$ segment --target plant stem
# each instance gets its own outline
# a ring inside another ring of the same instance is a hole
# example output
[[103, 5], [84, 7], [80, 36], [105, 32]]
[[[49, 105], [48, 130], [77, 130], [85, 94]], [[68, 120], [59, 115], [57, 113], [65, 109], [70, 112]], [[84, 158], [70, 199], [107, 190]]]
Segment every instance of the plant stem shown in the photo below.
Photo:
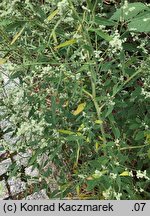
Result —
[[[84, 90], [84, 92], [90, 96], [91, 97], [95, 107], [98, 119], [98, 120], [102, 121], [101, 116], [101, 110], [96, 100], [96, 72], [98, 73], [98, 67], [96, 64], [96, 71], [95, 73], [95, 69], [90, 65], [89, 67], [91, 75], [91, 82], [92, 94], [89, 93]], [[71, 8], [78, 19], [82, 28], [82, 32], [85, 39], [88, 43], [89, 47], [90, 45], [91, 51], [93, 53], [91, 53], [88, 51], [87, 50], [88, 56], [88, 61], [90, 61], [90, 57], [91, 55], [94, 59], [96, 61], [94, 53], [94, 50], [92, 45], [91, 40], [89, 36], [88, 31], [86, 28], [85, 29], [83, 23], [84, 17], [82, 21], [75, 9], [74, 6], [70, 0], [67, 1], [70, 3]], [[106, 140], [105, 133], [104, 129], [103, 124], [100, 124], [100, 129], [102, 136], [103, 140], [103, 144], [106, 144]], [[94, 11], [91, 12], [94, 13]]]
[[135, 146], [131, 146], [120, 148], [120, 151], [125, 150], [129, 150], [127, 149], [131, 150], [130, 149], [142, 148], [149, 145], [150, 144], [144, 144], [146, 145]]

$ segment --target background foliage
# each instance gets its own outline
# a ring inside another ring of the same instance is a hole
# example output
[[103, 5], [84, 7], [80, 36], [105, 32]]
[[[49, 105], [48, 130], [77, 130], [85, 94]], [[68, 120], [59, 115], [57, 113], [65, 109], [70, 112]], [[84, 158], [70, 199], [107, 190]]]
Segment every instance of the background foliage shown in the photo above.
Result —
[[[150, 152], [150, 111], [149, 102], [150, 94], [149, 90], [150, 80], [149, 34], [150, 30], [150, 7], [146, 2], [108, 1], [72, 0], [53, 1], [47, 0], [43, 1], [15, 0], [2, 0], [0, 4], [0, 46], [1, 54], [0, 65], [7, 71], [7, 75], [11, 81], [16, 83], [14, 88], [6, 91], [3, 79], [1, 89], [2, 100], [1, 107], [1, 119], [7, 119], [11, 122], [2, 133], [11, 132], [11, 137], [18, 137], [14, 145], [10, 145], [3, 137], [1, 141], [3, 148], [19, 152], [25, 152], [29, 150], [32, 154], [28, 164], [38, 168], [40, 172], [40, 182], [42, 178], [43, 187], [48, 188], [50, 184], [47, 178], [52, 172], [59, 185], [59, 190], [52, 192], [51, 197], [76, 196], [80, 199], [150, 199], [150, 172], [149, 168]], [[43, 169], [51, 160], [55, 166], [55, 173], [49, 165], [48, 171]], [[14, 175], [19, 172], [19, 166], [15, 164], [15, 169], [10, 172]], [[41, 165], [39, 157], [46, 155], [47, 160]]]

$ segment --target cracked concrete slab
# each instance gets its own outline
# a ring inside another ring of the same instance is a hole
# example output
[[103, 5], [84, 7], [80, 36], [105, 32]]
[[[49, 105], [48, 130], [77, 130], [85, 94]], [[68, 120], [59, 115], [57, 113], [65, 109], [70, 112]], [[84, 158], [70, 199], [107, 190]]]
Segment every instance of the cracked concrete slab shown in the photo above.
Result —
[[25, 167], [28, 165], [28, 161], [31, 155], [32, 154], [26, 153], [20, 153], [16, 155], [12, 158], [15, 160], [17, 164], [17, 165], [21, 166], [21, 165]]
[[49, 200], [49, 198], [46, 193], [46, 190], [44, 189], [38, 192], [36, 192], [30, 195], [23, 199], [30, 200]]
[[26, 188], [26, 183], [17, 178], [14, 177], [8, 180], [8, 185], [9, 183], [11, 195], [15, 195], [19, 193], [24, 191]]
[[38, 177], [39, 175], [39, 170], [36, 168], [33, 169], [33, 166], [29, 166], [31, 167], [26, 167], [25, 170], [25, 174], [31, 177]]
[[9, 195], [4, 179], [3, 181], [0, 181], [0, 200], [2, 200], [10, 196]]
[[12, 163], [10, 158], [7, 158], [9, 159], [3, 160], [0, 164], [0, 176], [6, 173], [9, 167]]

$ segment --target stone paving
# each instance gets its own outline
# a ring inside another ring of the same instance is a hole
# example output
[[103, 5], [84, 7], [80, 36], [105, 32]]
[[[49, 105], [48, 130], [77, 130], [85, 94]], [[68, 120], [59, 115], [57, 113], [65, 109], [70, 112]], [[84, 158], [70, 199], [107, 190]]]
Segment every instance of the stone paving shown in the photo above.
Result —
[[4, 199], [9, 197], [9, 194], [6, 186], [6, 182], [3, 180], [1, 181], [0, 182], [0, 200]]
[[33, 193], [33, 194], [26, 197], [26, 200], [48, 200], [49, 198], [46, 193], [46, 190], [42, 189], [41, 191]]
[[[18, 138], [11, 138], [12, 132], [6, 133], [8, 134], [3, 134], [3, 131], [8, 127], [9, 127], [10, 122], [7, 120], [0, 120], [0, 141], [1, 141], [5, 140], [9, 146], [9, 147], [13, 147], [12, 148], [11, 152], [3, 150], [3, 147], [1, 143], [0, 146], [0, 200], [7, 199], [38, 199], [36, 200], [43, 199], [49, 199], [48, 194], [47, 194], [45, 189], [41, 188], [41, 182], [38, 182], [39, 178], [39, 171], [36, 167], [34, 170], [32, 166], [28, 166], [28, 160], [31, 156], [31, 152], [22, 153], [18, 153], [14, 152], [14, 147], [13, 149], [14, 144]], [[11, 82], [5, 71], [3, 75], [4, 85], [6, 93], [10, 89], [14, 89], [16, 84]], [[49, 176], [47, 184], [49, 185], [49, 190], [52, 192], [57, 189], [58, 189], [58, 187], [55, 180], [53, 176]], [[20, 172], [18, 176], [12, 177], [11, 177], [9, 172], [9, 168], [14, 165], [15, 162], [15, 167], [12, 169], [19, 168]], [[43, 158], [47, 158], [44, 156], [39, 160], [43, 161]], [[0, 115], [4, 114], [3, 113], [0, 109]], [[53, 163], [49, 163], [49, 168], [52, 164]], [[18, 84], [18, 80], [14, 81]], [[45, 166], [43, 169], [47, 169]], [[0, 70], [2, 70], [1, 66]]]
[[3, 160], [0, 164], [0, 176], [6, 173], [8, 169], [11, 164], [12, 163], [10, 158]]
[[[11, 154], [6, 153], [8, 152], [2, 151], [0, 155], [0, 200], [7, 199], [35, 199], [39, 200], [39, 199], [43, 200], [44, 199], [49, 199], [45, 189], [41, 188], [39, 180], [39, 171], [37, 168], [33, 169], [33, 166], [27, 166], [27, 162], [30, 154], [26, 153], [18, 154], [11, 157]], [[23, 170], [23, 174], [24, 178], [17, 176], [10, 177], [8, 173], [9, 171], [10, 166], [12, 165], [15, 160], [16, 165], [22, 166], [24, 168]], [[48, 184], [50, 188], [49, 188], [51, 192], [58, 189], [58, 187], [55, 180], [51, 175], [48, 180]], [[33, 184], [37, 184], [35, 188]], [[25, 176], [28, 177], [26, 181]], [[40, 185], [38, 189], [37, 185]], [[10, 158], [5, 158], [5, 157], [9, 157]]]

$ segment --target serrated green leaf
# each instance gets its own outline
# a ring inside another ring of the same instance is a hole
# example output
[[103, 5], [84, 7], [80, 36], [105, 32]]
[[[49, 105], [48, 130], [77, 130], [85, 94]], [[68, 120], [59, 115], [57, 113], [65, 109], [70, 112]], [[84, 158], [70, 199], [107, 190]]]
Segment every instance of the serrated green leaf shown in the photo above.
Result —
[[142, 16], [143, 17], [133, 19], [128, 25], [128, 27], [129, 31], [140, 32], [150, 32], [150, 14], [146, 14], [148, 15]]
[[111, 18], [111, 20], [114, 20], [119, 21], [121, 19], [122, 21], [122, 16], [123, 14], [123, 19], [126, 21], [131, 19], [141, 12], [145, 10], [149, 10], [148, 6], [147, 6], [144, 4], [140, 2], [136, 2], [138, 3], [129, 3], [127, 7], [125, 9], [122, 7], [115, 12]]

